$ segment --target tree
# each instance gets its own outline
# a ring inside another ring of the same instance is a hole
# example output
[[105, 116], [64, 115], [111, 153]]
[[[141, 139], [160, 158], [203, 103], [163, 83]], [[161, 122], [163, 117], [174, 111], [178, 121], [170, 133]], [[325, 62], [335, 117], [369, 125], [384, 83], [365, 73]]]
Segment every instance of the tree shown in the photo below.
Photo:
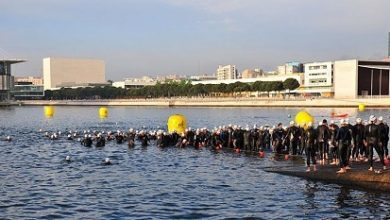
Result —
[[286, 79], [283, 83], [283, 85], [284, 89], [293, 90], [294, 90], [300, 86], [299, 82], [295, 79], [293, 78], [290, 78]]

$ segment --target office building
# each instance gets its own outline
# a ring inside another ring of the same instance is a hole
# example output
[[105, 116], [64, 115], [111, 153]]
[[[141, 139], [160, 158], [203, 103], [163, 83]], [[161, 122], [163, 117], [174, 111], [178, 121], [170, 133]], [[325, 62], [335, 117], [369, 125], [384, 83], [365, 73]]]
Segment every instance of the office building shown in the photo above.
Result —
[[260, 69], [253, 69], [255, 70], [250, 69], [246, 69], [241, 73], [241, 77], [242, 79], [253, 78], [257, 78], [262, 76], [263, 75], [263, 71]]
[[285, 64], [277, 67], [277, 73], [281, 75], [287, 75], [296, 73], [300, 73], [303, 72], [303, 64], [299, 62], [289, 62]]
[[99, 85], [106, 85], [105, 74], [105, 64], [103, 60], [83, 59], [56, 58], [55, 58], [50, 57], [43, 59], [43, 69], [44, 85], [44, 89], [47, 90], [57, 89], [63, 87], [82, 87], [86, 86]]
[[219, 65], [219, 66], [216, 72], [217, 80], [224, 80], [237, 79], [238, 77], [238, 72], [235, 65], [224, 65], [226, 66]]
[[19, 100], [26, 100], [43, 99], [44, 97], [44, 86], [42, 85], [35, 85], [31, 83], [33, 82], [15, 82], [15, 84], [12, 90], [12, 93], [11, 93], [14, 99]]
[[43, 85], [43, 77], [25, 76], [27, 77], [13, 77], [15, 78], [14, 80], [15, 84], [17, 84], [23, 82], [29, 82], [33, 85]]
[[308, 63], [304, 64], [304, 86], [307, 87], [329, 87], [333, 86], [333, 62], [315, 62], [311, 63]]
[[25, 60], [15, 59], [4, 59], [0, 60], [0, 101], [5, 101], [10, 99], [10, 91], [12, 90], [14, 82], [14, 78], [11, 74], [11, 66], [14, 64], [18, 63], [25, 62]]

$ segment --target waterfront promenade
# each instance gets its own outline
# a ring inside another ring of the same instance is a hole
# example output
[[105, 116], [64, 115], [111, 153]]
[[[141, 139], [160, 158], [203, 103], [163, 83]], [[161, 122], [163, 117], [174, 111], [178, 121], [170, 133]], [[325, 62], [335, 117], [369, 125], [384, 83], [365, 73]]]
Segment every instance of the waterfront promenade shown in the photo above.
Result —
[[390, 97], [386, 98], [346, 99], [320, 98], [311, 98], [306, 99], [300, 98], [283, 99], [273, 98], [179, 98], [143, 99], [125, 99], [103, 100], [42, 100], [20, 101], [12, 102], [12, 105], [27, 106], [41, 106], [45, 105], [64, 106], [168, 106], [172, 107], [176, 106], [181, 107], [185, 106], [192, 107], [320, 107], [349, 108], [353, 107], [353, 108], [357, 107], [360, 103], [364, 104], [367, 108], [386, 108], [390, 107]]

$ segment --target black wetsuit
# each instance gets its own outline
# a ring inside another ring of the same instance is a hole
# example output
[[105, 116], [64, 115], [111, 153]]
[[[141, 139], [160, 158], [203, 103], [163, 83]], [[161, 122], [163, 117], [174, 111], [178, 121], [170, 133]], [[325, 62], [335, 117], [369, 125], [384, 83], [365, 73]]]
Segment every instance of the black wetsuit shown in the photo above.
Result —
[[329, 141], [330, 153], [332, 159], [339, 159], [339, 152], [338, 143], [336, 139], [336, 136], [338, 132], [339, 128], [336, 124], [331, 124], [330, 127], [330, 137]]
[[385, 165], [384, 162], [383, 154], [382, 149], [379, 145], [380, 137], [380, 131], [379, 126], [373, 123], [371, 123], [365, 127], [365, 139], [367, 144], [368, 150], [370, 167], [374, 166], [373, 165], [373, 157], [374, 151], [373, 152], [374, 148], [378, 154], [383, 165]]
[[245, 151], [250, 152], [251, 150], [251, 144], [250, 146], [251, 140], [251, 132], [248, 130], [246, 130], [242, 132], [243, 140], [243, 147]]
[[122, 134], [118, 134], [115, 136], [117, 144], [122, 144], [124, 139], [124, 136]]
[[316, 165], [316, 161], [315, 157], [316, 153], [316, 146], [315, 148], [316, 143], [316, 139], [317, 135], [316, 134], [316, 130], [312, 127], [310, 127], [306, 129], [304, 133], [305, 141], [305, 149], [306, 161], [306, 165], [309, 167], [311, 163], [314, 165]]
[[290, 140], [289, 141], [289, 153], [292, 155], [297, 155], [298, 151], [299, 140], [301, 135], [300, 130], [297, 126], [290, 126], [287, 130], [286, 139]]
[[274, 148], [275, 152], [280, 154], [283, 153], [284, 149], [283, 147], [283, 143], [282, 143], [285, 136], [285, 131], [281, 128], [277, 128], [273, 131], [272, 136], [274, 144]]
[[95, 146], [98, 147], [104, 147], [105, 145], [105, 138], [103, 137], [98, 137], [96, 138], [96, 142]]
[[141, 144], [141, 146], [145, 147], [148, 146], [149, 139], [147, 135], [145, 134], [140, 134], [138, 138], [140, 140]]
[[364, 145], [364, 133], [365, 129], [364, 125], [360, 124], [356, 124], [354, 127], [353, 140], [354, 138], [354, 146], [352, 150], [352, 157], [356, 158], [360, 155], [359, 154], [363, 156], [367, 156], [366, 153], [366, 149]]
[[389, 133], [389, 126], [386, 124], [382, 122], [378, 124], [380, 131], [380, 141], [382, 148], [383, 154], [384, 152], [384, 157], [387, 157], [388, 155], [388, 151]]
[[91, 138], [90, 137], [86, 137], [83, 141], [82, 144], [86, 147], [91, 147], [93, 142]]
[[251, 142], [250, 143], [250, 147], [252, 152], [258, 152], [259, 150], [259, 148], [257, 144], [258, 142], [259, 137], [259, 133], [258, 129], [252, 129], [251, 132], [250, 136], [251, 138], [250, 137]]
[[321, 160], [326, 159], [326, 155], [328, 154], [328, 142], [330, 135], [329, 129], [328, 126], [323, 124], [324, 125], [318, 126], [317, 131], [317, 139], [319, 154], [319, 159]]
[[348, 151], [351, 144], [352, 136], [352, 135], [350, 131], [349, 126], [343, 126], [339, 128], [339, 129], [336, 136], [336, 140], [339, 142], [340, 162], [340, 167], [344, 168], [344, 167], [348, 166], [349, 162], [349, 157]]

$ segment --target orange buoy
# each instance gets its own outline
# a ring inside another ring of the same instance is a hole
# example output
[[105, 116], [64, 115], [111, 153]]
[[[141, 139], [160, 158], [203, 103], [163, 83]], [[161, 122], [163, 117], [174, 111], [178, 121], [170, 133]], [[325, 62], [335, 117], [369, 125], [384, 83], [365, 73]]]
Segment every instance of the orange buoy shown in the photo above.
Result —
[[236, 153], [240, 153], [240, 149], [238, 148], [236, 148], [235, 151]]
[[259, 157], [262, 158], [266, 157], [265, 156], [265, 152], [264, 151], [260, 151], [259, 153]]
[[390, 165], [390, 159], [389, 158], [385, 158], [384, 160], [384, 164], [387, 166]]
[[287, 153], [284, 158], [286, 159], [284, 160], [289, 160], [289, 155]]

